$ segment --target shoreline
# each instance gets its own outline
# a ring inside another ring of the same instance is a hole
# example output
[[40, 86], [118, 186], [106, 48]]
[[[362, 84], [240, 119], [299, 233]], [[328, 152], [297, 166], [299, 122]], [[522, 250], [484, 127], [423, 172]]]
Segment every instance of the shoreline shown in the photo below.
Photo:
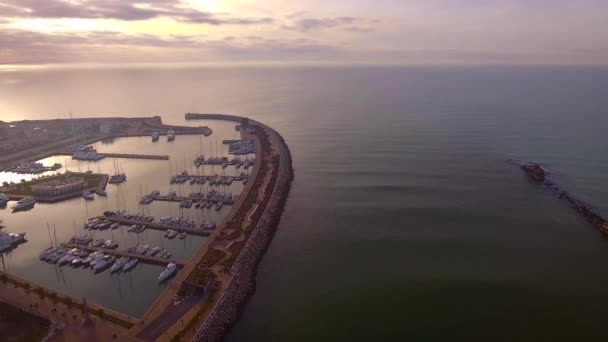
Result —
[[127, 137], [141, 137], [150, 136], [152, 132], [158, 131], [161, 136], [166, 135], [166, 131], [173, 129], [176, 135], [191, 135], [202, 134], [205, 136], [210, 136], [213, 132], [209, 127], [203, 126], [199, 127], [168, 125], [163, 124], [160, 117], [143, 117], [141, 118], [88, 118], [14, 121], [8, 123], [26, 123], [31, 124], [32, 122], [47, 123], [56, 123], [63, 120], [67, 121], [82, 122], [100, 125], [117, 122], [121, 125], [117, 132], [110, 132], [104, 133], [98, 132], [94, 134], [80, 134], [74, 135], [61, 139], [46, 142], [44, 146], [31, 146], [23, 150], [17, 151], [0, 156], [0, 172], [4, 171], [12, 165], [27, 162], [31, 162], [47, 158], [56, 155], [64, 155], [64, 148], [74, 145], [90, 145], [107, 139], [111, 139]]

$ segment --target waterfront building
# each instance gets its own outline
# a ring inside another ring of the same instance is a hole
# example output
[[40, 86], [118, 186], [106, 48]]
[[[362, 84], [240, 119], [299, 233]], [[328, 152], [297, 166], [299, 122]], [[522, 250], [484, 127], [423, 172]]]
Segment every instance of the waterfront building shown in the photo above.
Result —
[[74, 176], [70, 176], [65, 178], [57, 180], [57, 179], [31, 186], [34, 196], [38, 199], [46, 199], [78, 193], [82, 192], [85, 187], [85, 183], [83, 178]]

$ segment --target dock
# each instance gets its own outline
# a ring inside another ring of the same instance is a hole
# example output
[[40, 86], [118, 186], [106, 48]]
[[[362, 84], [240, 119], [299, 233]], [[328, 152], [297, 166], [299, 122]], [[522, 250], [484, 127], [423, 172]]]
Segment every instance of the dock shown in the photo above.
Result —
[[[143, 196], [148, 199], [152, 202], [154, 201], [177, 202], [179, 203], [190, 200], [191, 201], [205, 202], [210, 202], [214, 205], [220, 201], [217, 199], [209, 199], [202, 197], [188, 197], [180, 196], [158, 195], [157, 196], [151, 195]], [[235, 202], [234, 198], [230, 200], [222, 200], [222, 205], [233, 205]], [[149, 204], [147, 202], [142, 204]]]
[[162, 231], [173, 230], [179, 232], [184, 232], [188, 234], [202, 236], [209, 236], [212, 232], [205, 230], [201, 229], [168, 225], [156, 222], [152, 222], [133, 220], [127, 219], [122, 217], [112, 216], [103, 216], [104, 219], [112, 222], [127, 226], [138, 225], [142, 225], [149, 229], [158, 230]]
[[165, 266], [170, 263], [173, 263], [182, 268], [189, 262], [185, 260], [178, 260], [171, 258], [161, 258], [153, 256], [138, 254], [125, 251], [121, 251], [97, 247], [88, 246], [70, 243], [63, 245], [68, 248], [77, 248], [81, 250], [84, 250], [90, 253], [93, 252], [103, 252], [103, 253], [119, 257], [136, 258], [141, 262], [163, 266]]
[[100, 153], [106, 157], [115, 158], [121, 158], [138, 159], [159, 160], [168, 160], [171, 158], [167, 155], [156, 155], [138, 154], [134, 154], [114, 153]]
[[[156, 160], [168, 160], [171, 158], [167, 155], [160, 155], [138, 154], [116, 153], [94, 153], [100, 156], [100, 160], [107, 157], [110, 158], [120, 158], [133, 159]], [[67, 156], [71, 156], [74, 154], [66, 151], [57, 154]], [[80, 159], [83, 160], [88, 160], [86, 159]], [[93, 161], [95, 160], [90, 160]]]

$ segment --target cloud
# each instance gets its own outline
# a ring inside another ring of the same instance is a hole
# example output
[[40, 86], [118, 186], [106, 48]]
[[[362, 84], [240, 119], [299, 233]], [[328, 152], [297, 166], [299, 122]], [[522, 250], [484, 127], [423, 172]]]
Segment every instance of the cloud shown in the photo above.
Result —
[[0, 0], [0, 13], [3, 17], [32, 18], [69, 18], [92, 19], [113, 19], [129, 21], [146, 20], [161, 17], [168, 17], [181, 22], [196, 24], [223, 25], [249, 25], [268, 24], [273, 22], [272, 18], [264, 17], [260, 18], [242, 17], [234, 17], [227, 14], [217, 14], [201, 11], [188, 7], [180, 0], [105, 0], [101, 1], [87, 0], [74, 1], [60, 0]]
[[[360, 18], [347, 16], [324, 18], [307, 17], [305, 13], [295, 13], [287, 16], [289, 22], [281, 27], [285, 29], [304, 33], [312, 31], [316, 31], [325, 29], [338, 28], [353, 32], [368, 32], [372, 30], [370, 26], [371, 22], [368, 20]], [[373, 21], [373, 23], [377, 23], [377, 21]]]
[[[316, 56], [329, 56], [338, 52], [338, 48], [328, 44], [321, 43], [308, 39], [271, 39], [255, 36], [247, 36], [241, 37], [231, 36], [215, 39], [210, 39], [204, 35], [173, 35], [164, 37], [148, 34], [138, 34], [132, 35], [111, 31], [98, 31], [75, 34], [61, 33], [49, 34], [22, 30], [0, 30], [0, 64], [28, 63], [103, 62], [115, 61], [118, 57], [122, 62], [131, 61], [143, 62], [150, 61], [165, 61], [169, 57], [173, 60], [190, 62], [199, 61], [206, 56], [226, 58], [233, 60], [253, 59], [312, 58]], [[119, 47], [129, 47], [124, 49]]]

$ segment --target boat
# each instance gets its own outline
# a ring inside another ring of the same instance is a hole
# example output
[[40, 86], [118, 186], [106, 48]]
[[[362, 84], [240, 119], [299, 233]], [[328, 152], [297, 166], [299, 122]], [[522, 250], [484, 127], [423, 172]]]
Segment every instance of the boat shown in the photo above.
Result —
[[120, 224], [116, 222], [112, 224], [111, 223], [110, 229], [113, 230], [118, 229], [120, 226]]
[[8, 196], [3, 193], [0, 193], [0, 207], [2, 207], [6, 206], [9, 200], [10, 200]]
[[94, 198], [94, 193], [91, 192], [87, 190], [84, 190], [82, 194], [83, 198], [85, 198], [87, 200], [93, 200]]
[[177, 268], [176, 264], [172, 263], [169, 263], [163, 271], [158, 277], [159, 283], [161, 283], [167, 280], [176, 274]]
[[218, 211], [222, 208], [223, 204], [223, 202], [219, 201], [215, 206], [215, 210], [219, 210]]
[[101, 258], [100, 261], [94, 265], [93, 270], [97, 273], [103, 272], [106, 269], [110, 267], [114, 264], [114, 257], [107, 258], [109, 256], [105, 256], [102, 260]]
[[179, 239], [183, 239], [182, 240], [186, 238], [187, 237], [187, 233], [186, 232], [182, 232], [181, 234], [180, 232]]
[[122, 269], [127, 262], [129, 262], [129, 258], [125, 257], [121, 257], [111, 266], [110, 271], [112, 273], [114, 273], [122, 270]]
[[159, 140], [159, 137], [160, 135], [158, 131], [154, 131], [153, 133], [152, 131], [151, 138], [152, 136], [152, 141], [155, 142]]
[[16, 233], [6, 233], [0, 232], [0, 252], [4, 252], [12, 249], [18, 245], [26, 241], [24, 237], [25, 233], [18, 234]]
[[161, 248], [159, 247], [152, 247], [154, 248], [150, 249], [149, 255], [151, 256], [155, 256], [156, 255], [160, 252]]
[[107, 192], [104, 190], [100, 188], [96, 188], [98, 189], [95, 189], [95, 193], [100, 196], [106, 197], [107, 196]]
[[175, 138], [175, 131], [170, 129], [170, 130], [167, 131], [167, 140], [169, 141], [173, 141]]
[[109, 180], [108, 183], [113, 184], [118, 184], [122, 183], [126, 181], [126, 174], [122, 173], [118, 173], [113, 175], [111, 175]]
[[49, 247], [42, 252], [39, 257], [39, 260], [46, 260], [48, 257], [49, 256], [57, 251], [58, 250], [52, 247]]
[[132, 258], [134, 259], [131, 259], [123, 266], [122, 271], [125, 272], [132, 270], [138, 263], [138, 259], [136, 258]]
[[89, 263], [91, 267], [93, 267], [97, 265], [99, 263], [105, 260], [105, 257], [101, 252], [95, 256]]
[[177, 231], [170, 229], [166, 231], [165, 237], [166, 237], [170, 239], [172, 239], [176, 237], [178, 233]]
[[29, 197], [19, 200], [11, 209], [16, 212], [17, 211], [25, 210], [33, 208], [33, 207], [36, 202], [37, 201], [33, 198]]
[[82, 265], [82, 262], [86, 259], [82, 257], [80, 257], [75, 259], [69, 264], [74, 267], [78, 267]]
[[105, 242], [106, 241], [102, 239], [98, 239], [94, 241], [92, 245], [94, 247], [101, 247]]

